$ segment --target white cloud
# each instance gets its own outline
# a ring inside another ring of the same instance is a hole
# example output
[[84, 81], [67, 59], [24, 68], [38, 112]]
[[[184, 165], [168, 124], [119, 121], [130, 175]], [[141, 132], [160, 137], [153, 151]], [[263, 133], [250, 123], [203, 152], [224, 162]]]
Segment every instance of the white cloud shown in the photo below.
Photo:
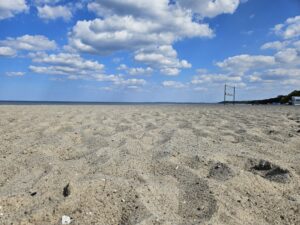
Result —
[[16, 51], [13, 49], [9, 47], [0, 47], [0, 58], [1, 56], [8, 57], [12, 57], [16, 55]]
[[5, 40], [0, 40], [0, 46], [8, 47], [15, 50], [37, 51], [52, 50], [53, 50], [57, 47], [55, 41], [50, 41], [47, 37], [40, 35], [30, 36], [32, 35], [25, 35], [20, 37], [14, 38], [10, 38], [10, 37]]
[[279, 50], [284, 48], [289, 44], [288, 42], [274, 41], [275, 42], [270, 42], [266, 43], [263, 45], [261, 47], [262, 50], [270, 49]]
[[227, 58], [222, 62], [220, 62], [216, 63], [217, 66], [225, 70], [227, 70], [238, 74], [242, 74], [250, 70], [255, 69], [262, 68], [270, 66], [275, 65], [275, 59], [273, 56], [255, 55], [249, 55], [245, 54], [243, 55], [239, 55]]
[[34, 3], [37, 5], [54, 5], [58, 3], [64, 1], [62, 0], [34, 0]]
[[291, 79], [295, 79], [300, 77], [300, 68], [277, 68], [275, 69], [270, 69], [263, 72], [265, 73], [262, 73], [261, 77], [270, 79], [271, 78], [276, 79], [274, 80], [280, 79], [284, 79], [286, 80]]
[[110, 82], [117, 86], [127, 87], [128, 86], [142, 86], [146, 84], [146, 81], [143, 79], [124, 79], [124, 77], [120, 75], [106, 75], [104, 69], [104, 65], [96, 61], [89, 60], [82, 58], [79, 54], [67, 53], [51, 54], [49, 55], [45, 53], [32, 53], [30, 55], [33, 62], [39, 64], [29, 66], [29, 68], [33, 73], [40, 74], [50, 75], [63, 76], [70, 80], [93, 80], [101, 82]]
[[181, 71], [180, 69], [176, 68], [171, 68], [165, 67], [167, 68], [162, 68], [160, 71], [161, 73], [169, 76], [177, 76]]
[[176, 41], [184, 38], [195, 37], [213, 37], [213, 32], [207, 24], [201, 24], [193, 21], [192, 13], [188, 10], [184, 10], [174, 5], [169, 4], [169, 0], [155, 0], [151, 1], [145, 0], [130, 0], [126, 1], [116, 0], [100, 0], [89, 3], [89, 9], [93, 10], [97, 15], [102, 17], [102, 19], [98, 18], [94, 20], [86, 21], [80, 21], [74, 26], [69, 38], [71, 46], [80, 51], [94, 53], [105, 54], [125, 50], [134, 51], [146, 48], [164, 45], [170, 45]]
[[131, 86], [135, 85], [133, 86], [138, 85], [145, 85], [146, 83], [147, 82], [143, 79], [122, 79], [120, 76], [118, 80], [117, 78], [114, 82], [115, 85]]
[[300, 85], [300, 80], [298, 79], [288, 79], [290, 80], [286, 80], [281, 83], [284, 85], [286, 85], [290, 87], [294, 87], [298, 89]]
[[124, 77], [120, 75], [111, 75], [99, 74], [93, 76], [93, 79], [102, 82], [111, 82], [114, 84], [112, 85], [125, 87], [134, 86], [143, 86], [147, 84], [146, 80], [142, 79], [124, 79]]
[[124, 64], [122, 64], [116, 69], [125, 71], [130, 75], [134, 75], [132, 76], [139, 75], [151, 75], [153, 73], [153, 69], [150, 67], [144, 68], [140, 67], [134, 68], [130, 68], [126, 65]]
[[60, 18], [61, 18], [66, 21], [69, 21], [72, 17], [72, 13], [70, 8], [66, 6], [53, 6], [45, 5], [41, 7], [37, 7], [38, 12], [38, 16], [43, 19], [48, 20], [54, 20]]
[[161, 84], [165, 87], [174, 88], [183, 88], [187, 87], [187, 85], [180, 82], [174, 81], [165, 81]]
[[25, 0], [1, 0], [0, 3], [0, 20], [1, 20], [13, 17], [17, 14], [28, 10], [28, 7]]
[[278, 62], [279, 63], [288, 64], [294, 66], [295, 66], [300, 64], [300, 58], [296, 49], [291, 48], [287, 48], [280, 51], [275, 54], [275, 57]]
[[295, 42], [294, 41], [293, 45], [300, 53], [300, 40]]
[[243, 79], [239, 76], [233, 76], [226, 74], [201, 74], [203, 75], [194, 76], [191, 82], [193, 84], [214, 83], [217, 82], [225, 83], [226, 82], [241, 82], [242, 80]]
[[91, 79], [94, 75], [103, 73], [104, 65], [94, 61], [83, 59], [80, 55], [76, 54], [63, 53], [57, 54], [53, 54], [49, 55], [44, 53], [31, 54], [33, 62], [38, 63], [43, 65], [41, 66], [30, 66], [30, 70], [35, 73], [41, 74], [56, 75], [66, 75], [71, 79], [80, 78], [87, 79]]
[[157, 48], [150, 48], [141, 50], [136, 52], [134, 59], [139, 62], [145, 63], [147, 65], [151, 66], [151, 67], [159, 69], [161, 73], [166, 75], [175, 76], [179, 74], [182, 68], [190, 68], [191, 66], [192, 65], [185, 60], [179, 60], [177, 57], [177, 53], [173, 48], [173, 47], [169, 45], [165, 45]]
[[6, 72], [6, 76], [15, 77], [20, 77], [25, 75], [25, 72]]
[[[178, 59], [177, 54], [172, 45], [177, 41], [188, 38], [212, 38], [214, 34], [213, 30], [201, 20], [194, 19], [200, 15], [203, 17], [212, 17], [224, 13], [233, 13], [239, 5], [240, 0], [224, 0], [182, 1], [180, 0], [172, 3], [168, 0], [129, 0], [125, 1], [121, 0], [95, 0], [88, 3], [88, 9], [96, 14], [98, 18], [91, 20], [78, 21], [69, 34], [69, 46], [65, 49], [96, 54], [109, 54], [120, 51], [129, 51], [134, 52], [134, 59], [139, 62], [143, 63], [152, 68], [160, 71], [160, 73], [173, 76], [178, 75], [182, 69], [191, 67], [190, 63], [185, 60]], [[159, 50], [166, 47], [166, 52]]]
[[30, 54], [33, 58], [33, 62], [43, 63], [47, 64], [64, 66], [85, 70], [101, 71], [104, 69], [104, 65], [100, 64], [96, 61], [87, 60], [82, 58], [80, 55], [76, 54], [65, 53], [53, 54], [48, 55], [44, 53], [38, 53], [36, 54]]
[[300, 36], [300, 16], [295, 16], [297, 17], [289, 18], [282, 24], [278, 24], [272, 29], [275, 33], [276, 34], [285, 39], [287, 39], [296, 38]]
[[99, 90], [108, 91], [113, 91], [113, 88], [111, 87], [100, 87]]
[[199, 1], [191, 0], [177, 0], [180, 6], [193, 11], [194, 13], [198, 13], [202, 17], [209, 17], [211, 18], [221, 14], [227, 13], [231, 14], [234, 13], [239, 5], [240, 1], [238, 0], [197, 0]]
[[198, 70], [198, 75], [193, 77], [190, 83], [198, 88], [219, 86], [225, 83], [234, 85], [241, 88], [268, 87], [272, 85], [282, 86], [283, 88], [288, 87], [295, 86], [300, 83], [300, 42], [298, 38], [300, 35], [297, 34], [297, 28], [300, 23], [300, 16], [298, 17], [288, 19], [285, 23], [278, 25], [272, 30], [278, 35], [284, 38], [285, 40], [279, 40], [266, 43], [261, 46], [261, 50], [270, 49], [276, 50], [272, 55], [253, 55], [243, 54], [230, 57], [216, 64], [220, 71], [215, 73], [211, 73], [205, 70]]
[[254, 75], [250, 75], [248, 78], [249, 82], [258, 82], [262, 81], [262, 79], [259, 74], [252, 74]]
[[169, 0], [155, 0], [151, 1], [145, 0], [125, 0], [127, 1], [119, 0], [96, 0], [88, 4], [88, 9], [94, 12], [99, 16], [104, 16], [119, 15], [121, 16], [132, 15], [135, 17], [150, 17], [150, 18], [164, 14], [168, 11], [169, 7]]
[[123, 50], [135, 50], [149, 46], [166, 45], [172, 44], [175, 41], [187, 37], [212, 37], [212, 32], [206, 24], [199, 24], [191, 21], [191, 18], [184, 15], [180, 18], [174, 19], [178, 15], [169, 15], [168, 22], [162, 17], [160, 21], [156, 18], [152, 20], [148, 19], [136, 18], [132, 16], [125, 16], [121, 17], [115, 15], [102, 20], [103, 19], [97, 19], [90, 21], [78, 21], [76, 25], [74, 26], [69, 39], [71, 46], [80, 51], [94, 53], [105, 54]]
[[90, 10], [96, 12], [100, 16], [105, 16], [113, 14], [124, 15], [130, 14], [136, 16], [148, 16], [152, 17], [154, 15], [161, 14], [161, 12], [165, 10], [167, 6], [178, 7], [192, 12], [198, 14], [202, 17], [214, 17], [221, 14], [226, 13], [234, 13], [238, 6], [240, 2], [239, 0], [203, 0], [199, 1], [191, 0], [177, 0], [175, 4], [169, 4], [169, 0], [156, 0], [152, 1], [144, 0], [129, 0], [125, 1], [119, 0], [96, 0], [87, 6]]

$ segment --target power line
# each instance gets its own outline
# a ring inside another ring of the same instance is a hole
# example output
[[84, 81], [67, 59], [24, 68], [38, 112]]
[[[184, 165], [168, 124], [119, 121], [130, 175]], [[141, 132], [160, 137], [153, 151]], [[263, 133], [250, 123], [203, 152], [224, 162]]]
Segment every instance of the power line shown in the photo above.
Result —
[[232, 97], [232, 104], [235, 104], [236, 98], [236, 87], [234, 86], [232, 86], [225, 84], [224, 89], [224, 104], [228, 103], [227, 102], [227, 96], [230, 97]]

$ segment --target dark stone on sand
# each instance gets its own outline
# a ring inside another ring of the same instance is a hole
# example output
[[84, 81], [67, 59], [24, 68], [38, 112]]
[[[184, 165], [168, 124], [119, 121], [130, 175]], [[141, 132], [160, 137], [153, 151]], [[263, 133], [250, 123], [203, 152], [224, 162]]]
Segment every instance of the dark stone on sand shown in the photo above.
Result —
[[31, 196], [35, 196], [37, 193], [38, 192], [34, 192], [30, 193]]
[[268, 134], [271, 134], [269, 135], [274, 134], [275, 134], [275, 131], [273, 130], [269, 130]]
[[69, 182], [63, 189], [63, 195], [64, 197], [68, 197], [71, 193], [70, 186]]

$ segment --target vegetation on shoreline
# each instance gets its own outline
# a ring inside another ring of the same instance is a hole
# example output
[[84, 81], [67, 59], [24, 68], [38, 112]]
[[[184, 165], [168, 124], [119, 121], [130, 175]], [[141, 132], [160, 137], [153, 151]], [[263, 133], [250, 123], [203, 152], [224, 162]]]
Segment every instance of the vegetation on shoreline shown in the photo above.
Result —
[[[259, 100], [240, 101], [237, 101], [234, 103], [239, 104], [287, 104], [291, 103], [292, 96], [300, 96], [300, 90], [294, 90], [294, 91], [287, 95], [280, 95], [276, 97], [267, 99]], [[228, 103], [230, 103], [230, 101], [225, 102]], [[220, 103], [224, 103], [224, 100], [223, 102]]]

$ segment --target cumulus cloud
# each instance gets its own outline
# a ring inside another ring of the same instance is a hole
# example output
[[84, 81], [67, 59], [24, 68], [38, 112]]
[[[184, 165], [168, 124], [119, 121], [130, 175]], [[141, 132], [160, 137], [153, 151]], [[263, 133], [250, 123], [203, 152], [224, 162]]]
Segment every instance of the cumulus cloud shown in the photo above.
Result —
[[278, 63], [282, 63], [291, 65], [295, 66], [300, 64], [300, 59], [299, 54], [297, 50], [293, 48], [287, 48], [280, 51], [275, 54], [275, 57]]
[[[93, 75], [92, 78], [93, 79], [100, 82], [110, 82], [116, 87], [120, 88], [120, 87], [124, 88], [125, 87], [131, 89], [136, 89], [147, 84], [146, 80], [142, 79], [126, 79], [121, 75], [114, 75], [96, 74], [98, 75]], [[133, 88], [134, 87], [136, 88]]]
[[20, 77], [25, 75], [25, 72], [6, 72], [6, 76], [13, 77]]
[[127, 80], [122, 78], [122, 77], [119, 76], [118, 79], [114, 80], [114, 84], [117, 85], [129, 86], [144, 85], [146, 84], [146, 81], [143, 79], [127, 79]]
[[298, 68], [274, 68], [276, 69], [271, 69], [264, 71], [261, 76], [262, 78], [273, 79], [277, 80], [280, 79], [288, 80], [289, 79], [294, 79], [298, 78], [299, 80], [300, 74], [300, 69]]
[[211, 18], [221, 14], [227, 13], [231, 14], [235, 12], [241, 2], [238, 0], [203, 0], [199, 1], [191, 0], [177, 0], [178, 4], [184, 8], [191, 10], [196, 13], [197, 13], [202, 17], [209, 17]]
[[269, 49], [278, 50], [285, 48], [289, 43], [285, 41], [286, 42], [277, 41], [273, 41], [275, 42], [268, 42], [262, 45], [261, 48], [263, 50]]
[[104, 65], [96, 61], [89, 60], [82, 58], [79, 54], [69, 53], [50, 54], [42, 53], [32, 53], [31, 55], [32, 61], [39, 65], [32, 65], [28, 68], [34, 73], [39, 74], [51, 75], [64, 76], [70, 80], [93, 80], [101, 82], [111, 82], [115, 85], [120, 86], [142, 86], [146, 84], [146, 81], [142, 79], [126, 79], [120, 75], [107, 75], [104, 70]]
[[64, 1], [62, 0], [34, 0], [33, 2], [37, 5], [54, 5], [58, 3]]
[[0, 20], [1, 20], [13, 17], [17, 14], [28, 10], [28, 7], [25, 0], [1, 0], [0, 3]]
[[35, 51], [54, 50], [56, 47], [56, 42], [48, 39], [47, 37], [40, 35], [34, 35], [36, 36], [28, 35], [24, 35], [24, 36], [13, 38], [10, 37], [5, 40], [0, 40], [0, 46], [9, 48], [14, 50], [14, 51], [18, 50], [33, 51]]
[[219, 82], [222, 83], [234, 83], [234, 82], [238, 83], [242, 81], [242, 78], [239, 76], [234, 76], [226, 74], [202, 74], [200, 75], [194, 76], [191, 82], [193, 84], [213, 83]]
[[179, 74], [181, 70], [180, 69], [186, 68], [190, 68], [191, 64], [185, 60], [180, 60], [177, 58], [177, 54], [176, 50], [174, 50], [172, 46], [168, 45], [163, 45], [165, 46], [160, 46], [156, 48], [151, 48], [143, 49], [139, 51], [137, 51], [135, 56], [134, 59], [139, 62], [145, 63], [147, 65], [151, 66], [151, 67], [159, 69], [161, 73], [166, 75], [175, 76]]
[[39, 17], [45, 20], [54, 20], [60, 18], [61, 18], [66, 21], [69, 21], [72, 17], [72, 13], [70, 8], [66, 6], [53, 6], [45, 5], [41, 7], [37, 7]]
[[226, 70], [240, 74], [242, 74], [250, 70], [255, 69], [262, 68], [270, 66], [275, 65], [275, 59], [273, 56], [257, 55], [252, 55], [242, 54], [244, 55], [239, 55], [231, 57], [228, 58], [221, 62], [216, 63], [217, 66], [225, 70]]
[[13, 49], [9, 47], [0, 47], [0, 58], [1, 56], [4, 57], [12, 57], [16, 55], [16, 51]]
[[292, 44], [294, 48], [295, 47], [299, 52], [300, 50], [300, 40], [297, 41]]
[[[203, 17], [212, 17], [224, 13], [233, 13], [239, 5], [240, 0], [219, 0], [215, 1], [211, 0], [195, 1], [188, 0], [184, 1], [180, 0], [171, 2], [168, 0], [129, 0], [125, 1], [121, 0], [95, 0], [88, 3], [88, 9], [96, 14], [98, 18], [91, 20], [78, 21], [69, 34], [69, 45], [68, 49], [74, 49], [80, 52], [85, 52], [95, 54], [109, 54], [120, 51], [130, 51], [134, 52], [134, 59], [151, 67], [159, 70], [162, 74], [171, 75], [178, 75], [182, 69], [192, 67], [186, 60], [178, 60], [176, 51], [171, 47], [175, 42], [187, 38], [192, 38], [196, 37], [205, 38], [211, 38], [215, 35], [211, 28], [201, 20], [196, 20], [197, 15]], [[165, 49], [166, 53], [160, 50]]]
[[[174, 4], [169, 4], [169, 0], [156, 0], [152, 1], [144, 0], [130, 0], [126, 1], [116, 0], [100, 0], [89, 3], [88, 8], [96, 13], [100, 17], [93, 20], [85, 21], [78, 21], [71, 31], [69, 38], [69, 43], [71, 47], [79, 51], [97, 54], [108, 54], [119, 51], [131, 51], [135, 52], [134, 59], [147, 65], [159, 69], [161, 73], [169, 75], [175, 75], [179, 74], [181, 68], [190, 68], [190, 63], [177, 59], [177, 52], [175, 56], [169, 56], [169, 51], [175, 51], [172, 47], [173, 43], [184, 38], [201, 37], [205, 37], [209, 38], [213, 37], [213, 32], [207, 24], [197, 22], [193, 20], [193, 13]], [[160, 52], [162, 48], [166, 48], [167, 53]]]
[[[163, 0], [157, 1], [137, 0], [139, 1], [129, 0], [125, 1], [119, 0], [97, 0], [89, 4], [89, 8], [94, 11], [100, 16], [104, 16], [115, 13], [125, 15], [132, 14], [136, 16], [140, 16], [144, 14], [144, 12], [149, 16], [153, 16], [153, 14], [160, 14], [160, 11], [163, 11], [167, 5], [170, 5], [169, 1]], [[239, 0], [203, 0], [199, 1], [189, 0], [179, 0], [172, 2], [180, 7], [198, 14], [204, 17], [214, 17], [220, 14], [227, 13], [233, 13], [237, 8], [239, 4]]]
[[141, 67], [131, 68], [124, 64], [122, 64], [116, 69], [127, 72], [130, 75], [136, 76], [137, 75], [151, 75], [153, 73], [153, 69], [151, 67], [143, 68]]
[[66, 66], [84, 70], [89, 70], [100, 71], [104, 69], [104, 65], [100, 64], [96, 61], [87, 60], [83, 59], [80, 55], [76, 54], [65, 53], [53, 54], [48, 55], [44, 53], [36, 53], [38, 54], [34, 54], [30, 55], [33, 57], [33, 62], [43, 63], [48, 64]]
[[228, 77], [238, 75], [242, 82], [254, 83], [256, 85], [273, 85], [271, 84], [292, 85], [294, 86], [300, 83], [295, 81], [300, 80], [300, 43], [299, 39], [300, 35], [300, 16], [289, 18], [283, 23], [277, 25], [272, 29], [273, 33], [280, 39], [272, 42], [268, 42], [260, 46], [262, 50], [270, 49], [274, 50], [274, 53], [270, 55], [239, 55], [228, 58], [215, 64], [221, 69], [221, 76], [218, 76], [217, 80], [209, 76], [203, 76], [197, 77], [192, 82], [199, 84], [203, 84], [205, 80], [217, 82], [219, 79], [223, 82], [228, 82], [223, 75]]
[[300, 16], [295, 16], [297, 17], [288, 18], [285, 22], [281, 24], [277, 24], [273, 29], [274, 32], [279, 36], [285, 39], [287, 39], [296, 38], [300, 36]]
[[66, 75], [73, 79], [76, 77], [80, 78], [84, 78], [88, 79], [89, 77], [94, 75], [103, 73], [104, 65], [94, 61], [83, 59], [80, 55], [76, 54], [65, 53], [55, 54], [51, 54], [49, 55], [45, 53], [38, 53], [29, 55], [32, 57], [32, 61], [43, 65], [39, 66], [30, 66], [30, 70], [35, 73], [53, 75]]
[[[269, 42], [264, 44], [260, 49], [272, 49], [276, 51], [271, 55], [239, 55], [228, 58], [221, 62], [215, 64], [222, 70], [220, 75], [214, 75], [213, 77], [204, 75], [195, 77], [192, 83], [197, 84], [202, 84], [207, 81], [211, 82], [215, 82], [221, 81], [225, 83], [232, 82], [232, 81], [226, 79], [235, 75], [239, 75], [240, 82], [249, 82], [250, 84], [261, 85], [281, 84], [282, 85], [296, 85], [300, 79], [300, 57], [299, 40], [295, 39], [288, 39], [290, 40]], [[239, 80], [235, 81], [239, 83]]]
[[71, 46], [79, 51], [91, 53], [107, 54], [118, 51], [127, 50], [135, 50], [149, 46], [166, 45], [172, 44], [175, 41], [185, 37], [211, 37], [213, 33], [210, 29], [207, 24], [200, 24], [192, 22], [191, 18], [184, 15], [176, 19], [173, 19], [178, 15], [169, 15], [168, 22], [164, 18], [152, 20], [140, 18], [136, 18], [132, 16], [121, 16], [116, 15], [103, 19], [97, 19], [90, 21], [78, 21], [76, 25], [74, 26], [69, 39]]
[[180, 82], [174, 81], [165, 81], [161, 84], [165, 87], [172, 88], [183, 88], [187, 87], [187, 85]]

